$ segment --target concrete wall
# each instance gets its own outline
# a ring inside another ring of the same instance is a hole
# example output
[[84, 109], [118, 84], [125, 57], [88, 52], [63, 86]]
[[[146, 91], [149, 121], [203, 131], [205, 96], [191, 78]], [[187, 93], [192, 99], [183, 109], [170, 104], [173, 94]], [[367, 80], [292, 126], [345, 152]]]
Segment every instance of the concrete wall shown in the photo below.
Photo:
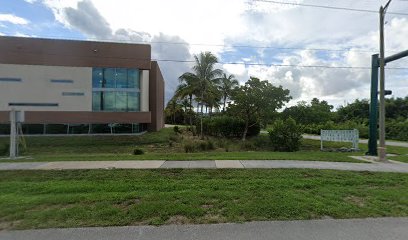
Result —
[[[6, 111], [11, 109], [8, 103], [32, 103], [49, 104], [58, 103], [57, 107], [53, 106], [43, 107], [30, 107], [26, 106], [22, 107], [13, 106], [13, 108], [35, 111], [92, 111], [92, 68], [84, 67], [72, 67], [29, 65], [0, 64], [0, 111]], [[10, 78], [21, 79], [21, 81], [4, 81], [4, 78]], [[73, 82], [57, 82], [60, 80], [67, 80]]]
[[0, 36], [0, 63], [11, 64], [43, 65], [50, 66], [91, 67], [118, 67], [127, 68], [150, 69], [151, 61], [151, 46], [144, 44], [133, 44], [104, 42], [82, 41], [43, 39], [38, 38], [10, 37]]
[[142, 70], [140, 73], [140, 111], [143, 112], [148, 112], [149, 110], [149, 70]]
[[156, 61], [152, 61], [150, 73], [149, 86], [150, 86], [149, 93], [150, 105], [149, 105], [152, 116], [152, 121], [149, 125], [149, 131], [157, 131], [164, 127], [164, 86], [165, 88], [164, 80], [162, 75], [158, 64]]

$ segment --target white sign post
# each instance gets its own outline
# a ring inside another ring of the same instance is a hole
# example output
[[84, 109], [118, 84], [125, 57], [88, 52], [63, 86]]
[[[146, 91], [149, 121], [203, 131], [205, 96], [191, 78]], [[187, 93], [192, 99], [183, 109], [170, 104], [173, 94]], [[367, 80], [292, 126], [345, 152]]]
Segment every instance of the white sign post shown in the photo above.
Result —
[[352, 130], [321, 130], [321, 135], [320, 133], [321, 139], [321, 150], [323, 150], [323, 141], [328, 141], [347, 142], [352, 142], [353, 148], [353, 149], [358, 150], [359, 136], [359, 132], [356, 128]]

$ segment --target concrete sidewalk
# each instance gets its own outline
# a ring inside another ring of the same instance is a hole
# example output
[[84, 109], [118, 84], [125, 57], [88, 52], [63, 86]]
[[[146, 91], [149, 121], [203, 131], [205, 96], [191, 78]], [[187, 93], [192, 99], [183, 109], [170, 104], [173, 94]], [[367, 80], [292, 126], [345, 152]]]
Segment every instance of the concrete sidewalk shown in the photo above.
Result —
[[290, 221], [278, 221], [252, 222], [240, 224], [171, 225], [158, 227], [150, 226], [110, 227], [80, 228], [54, 229], [13, 231], [6, 231], [0, 232], [0, 239], [5, 240], [26, 240], [30, 239], [53, 240], [114, 240], [118, 239], [125, 240], [157, 240], [161, 239], [172, 240], [188, 240], [192, 239], [199, 240], [256, 240], [273, 239], [296, 240], [392, 240], [404, 240], [408, 239], [408, 218], [370, 218], [372, 219], [324, 220]]
[[271, 169], [284, 168], [329, 169], [336, 170], [359, 171], [382, 172], [395, 172], [408, 173], [408, 163], [360, 163], [338, 162], [307, 161], [287, 160], [209, 160], [187, 161], [172, 161], [156, 160], [134, 161], [128, 161], [71, 161], [49, 162], [35, 162], [5, 163], [0, 163], [0, 170], [48, 170], [81, 169], [157, 169], [161, 168], [168, 169], [176, 169], [180, 168], [185, 169], [237, 169], [241, 168], [250, 169]]

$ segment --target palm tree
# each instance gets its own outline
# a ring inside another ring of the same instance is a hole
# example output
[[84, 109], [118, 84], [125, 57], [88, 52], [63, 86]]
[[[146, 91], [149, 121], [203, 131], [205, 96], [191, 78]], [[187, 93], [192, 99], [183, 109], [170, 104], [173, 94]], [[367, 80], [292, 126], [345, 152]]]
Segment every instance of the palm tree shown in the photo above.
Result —
[[234, 75], [230, 75], [228, 76], [224, 73], [222, 77], [220, 82], [219, 89], [222, 95], [223, 103], [223, 112], [225, 112], [226, 102], [227, 99], [231, 96], [232, 92], [235, 88], [239, 86], [239, 84], [238, 80], [236, 80]]
[[192, 126], [192, 115], [191, 115], [193, 111], [192, 109], [193, 105], [193, 95], [196, 95], [197, 93], [198, 86], [197, 85], [198, 82], [196, 78], [197, 77], [192, 74], [187, 72], [188, 73], [185, 73], [179, 77], [180, 84], [178, 86], [176, 90], [175, 95], [177, 98], [183, 99], [188, 96], [190, 111], [189, 110], [190, 120], [190, 126]]
[[179, 102], [177, 98], [174, 95], [173, 97], [168, 103], [165, 109], [166, 116], [169, 116], [171, 119], [173, 124], [177, 123], [176, 122], [176, 117], [177, 113], [178, 113], [182, 111], [182, 106]]
[[192, 69], [194, 71], [185, 73], [179, 77], [180, 81], [190, 87], [189, 91], [191, 95], [190, 95], [192, 100], [192, 95], [195, 95], [197, 101], [201, 106], [200, 122], [201, 128], [201, 137], [203, 137], [203, 129], [202, 123], [203, 107], [205, 102], [209, 102], [209, 98], [214, 94], [208, 94], [209, 90], [214, 86], [218, 84], [220, 79], [219, 77], [222, 75], [222, 70], [218, 69], [215, 69], [215, 64], [218, 62], [217, 57], [210, 52], [201, 52], [200, 54], [194, 55], [195, 63]]

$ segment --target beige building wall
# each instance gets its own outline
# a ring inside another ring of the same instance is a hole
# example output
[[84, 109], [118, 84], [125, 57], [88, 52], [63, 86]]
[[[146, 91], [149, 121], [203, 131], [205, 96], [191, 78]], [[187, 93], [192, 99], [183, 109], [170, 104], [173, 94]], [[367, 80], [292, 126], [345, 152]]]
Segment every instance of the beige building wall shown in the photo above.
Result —
[[[43, 107], [30, 107], [26, 106], [18, 107], [16, 106], [12, 108], [30, 111], [92, 111], [92, 68], [88, 67], [72, 67], [52, 66], [30, 65], [0, 64], [0, 111], [6, 111], [11, 109], [8, 103], [33, 103], [58, 104], [58, 107], [53, 106]], [[21, 81], [4, 81], [8, 78], [14, 78], [21, 79]], [[69, 80], [67, 81], [57, 82], [60, 80]], [[56, 79], [56, 82], [51, 81]]]
[[148, 112], [149, 110], [149, 70], [142, 70], [140, 74], [140, 111], [143, 112]]

